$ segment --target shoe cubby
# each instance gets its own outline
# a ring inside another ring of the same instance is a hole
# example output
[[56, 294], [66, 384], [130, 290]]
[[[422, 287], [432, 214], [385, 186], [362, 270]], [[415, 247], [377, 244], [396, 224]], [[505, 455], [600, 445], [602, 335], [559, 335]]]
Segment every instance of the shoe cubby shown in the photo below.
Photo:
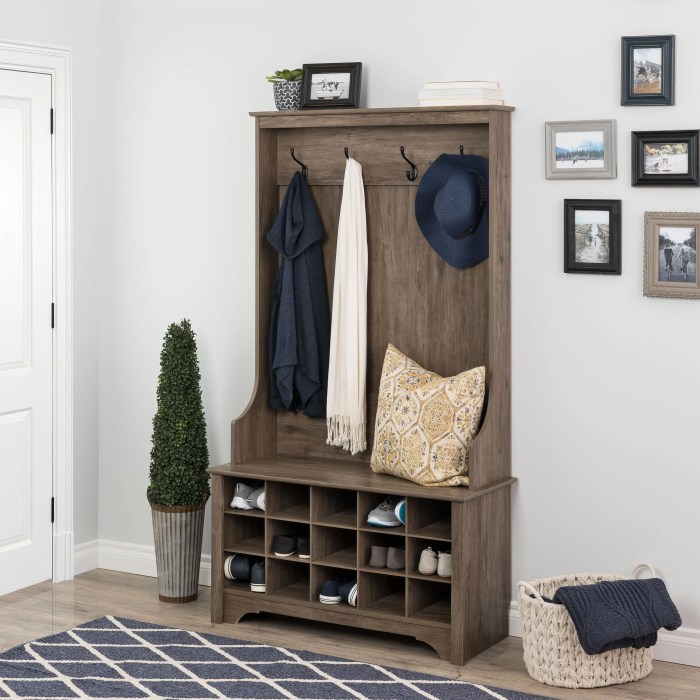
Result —
[[237, 512], [233, 514], [226, 513], [224, 520], [224, 552], [229, 553], [239, 553], [251, 555], [264, 556], [265, 552], [265, 520], [258, 518], [242, 517]]
[[315, 524], [355, 530], [357, 526], [357, 492], [349, 490], [320, 487], [313, 486], [311, 492], [311, 519]]
[[408, 532], [411, 536], [435, 540], [443, 540], [448, 541], [452, 539], [451, 520], [451, 502], [448, 501], [408, 497], [407, 502], [407, 518]]
[[395, 576], [361, 570], [359, 574], [358, 601], [359, 610], [373, 612], [400, 617], [406, 617], [406, 579], [402, 576]]
[[372, 547], [396, 548], [405, 550], [406, 546], [406, 537], [402, 534], [379, 531], [381, 532], [358, 531], [358, 554], [359, 552], [358, 565], [360, 570], [371, 572], [380, 572], [387, 575], [403, 577], [405, 574], [405, 569], [399, 570], [393, 570], [386, 568], [379, 568], [371, 567], [370, 563], [372, 556]]
[[275, 554], [275, 536], [284, 536], [296, 538], [305, 538], [310, 540], [310, 525], [294, 521], [280, 520], [269, 518], [267, 519], [265, 552], [268, 557], [296, 562], [308, 565], [310, 562], [310, 558], [301, 558], [298, 553], [282, 556]]
[[407, 609], [408, 617], [415, 620], [448, 625], [451, 623], [451, 605], [452, 587], [447, 582], [424, 581], [413, 578], [407, 578]]
[[308, 523], [310, 519], [310, 486], [280, 482], [267, 482], [266, 487], [266, 513], [268, 517]]
[[312, 525], [311, 550], [313, 554], [312, 560], [314, 564], [354, 570], [357, 568], [357, 532], [349, 529]]
[[367, 518], [371, 510], [375, 508], [385, 499], [385, 495], [380, 493], [364, 492], [358, 492], [358, 529], [372, 531], [387, 531], [396, 534], [405, 534], [406, 530], [405, 526], [401, 524], [389, 527], [385, 527], [369, 524]]
[[311, 580], [311, 600], [329, 608], [341, 608], [345, 610], [357, 610], [356, 606], [350, 606], [347, 602], [343, 601], [336, 603], [321, 603], [319, 597], [324, 584], [328, 581], [336, 581], [341, 584], [351, 581], [356, 581], [356, 571], [347, 569], [329, 566], [319, 565], [314, 563], [312, 567]]
[[291, 601], [299, 601], [308, 602], [310, 591], [310, 567], [301, 563], [273, 557], [266, 558], [266, 594], [285, 598]]
[[419, 563], [423, 550], [429, 547], [434, 551], [436, 555], [440, 552], [451, 552], [451, 543], [444, 540], [432, 540], [408, 536], [406, 555], [406, 572], [409, 577], [414, 577], [421, 580], [431, 580], [437, 582], [442, 582], [451, 583], [451, 577], [442, 577], [437, 574], [422, 574], [419, 570]]
[[240, 481], [228, 479], [225, 483], [224, 492], [225, 514], [240, 515], [245, 517], [264, 518], [265, 512], [257, 508], [247, 509], [237, 508], [232, 506], [232, 500], [235, 494], [235, 488], [238, 483], [242, 483], [254, 490], [264, 487], [264, 482], [259, 480], [241, 480]]

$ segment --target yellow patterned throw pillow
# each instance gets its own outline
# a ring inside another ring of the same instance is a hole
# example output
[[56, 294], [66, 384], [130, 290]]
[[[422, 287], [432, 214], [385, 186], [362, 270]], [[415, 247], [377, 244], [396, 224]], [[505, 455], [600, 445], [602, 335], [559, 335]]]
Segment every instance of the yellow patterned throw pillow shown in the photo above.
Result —
[[485, 393], [485, 367], [478, 367], [447, 378], [425, 369], [389, 344], [385, 356], [380, 385], [371, 466], [374, 472], [387, 473], [425, 485], [434, 486], [468, 485], [469, 455], [471, 444], [479, 429]]

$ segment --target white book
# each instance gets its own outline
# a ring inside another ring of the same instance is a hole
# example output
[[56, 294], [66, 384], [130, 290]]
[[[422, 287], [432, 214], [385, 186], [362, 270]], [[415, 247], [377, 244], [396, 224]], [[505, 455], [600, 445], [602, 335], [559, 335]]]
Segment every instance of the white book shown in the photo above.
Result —
[[499, 89], [475, 88], [469, 88], [465, 89], [447, 89], [441, 90], [425, 89], [419, 90], [419, 99], [432, 99], [446, 97], [483, 97], [502, 98], [502, 91]]
[[503, 99], [483, 97], [463, 97], [461, 98], [446, 98], [424, 99], [419, 99], [419, 106], [457, 106], [461, 105], [465, 106], [470, 105], [503, 105], [505, 104]]
[[482, 89], [499, 89], [499, 83], [492, 81], [478, 81], [446, 81], [428, 82], [423, 85], [423, 89], [428, 89], [432, 90], [473, 88]]

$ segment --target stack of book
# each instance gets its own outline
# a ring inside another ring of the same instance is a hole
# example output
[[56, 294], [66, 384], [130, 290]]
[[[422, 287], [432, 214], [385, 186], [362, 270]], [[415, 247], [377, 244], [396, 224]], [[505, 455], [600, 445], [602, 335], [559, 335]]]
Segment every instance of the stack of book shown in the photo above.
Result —
[[499, 83], [490, 81], [450, 81], [448, 82], [428, 82], [423, 85], [423, 89], [419, 90], [419, 106], [455, 106], [478, 105], [503, 105], [504, 103]]

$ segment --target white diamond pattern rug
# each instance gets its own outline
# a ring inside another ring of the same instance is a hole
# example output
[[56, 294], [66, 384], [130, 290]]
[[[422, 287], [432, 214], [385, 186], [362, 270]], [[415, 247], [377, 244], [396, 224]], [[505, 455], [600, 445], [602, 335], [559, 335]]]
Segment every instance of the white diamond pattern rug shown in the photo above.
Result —
[[426, 700], [539, 700], [540, 696], [493, 688], [302, 651], [297, 651], [108, 616], [60, 633], [18, 646], [0, 654], [0, 698], [30, 698], [34, 700], [76, 698], [227, 698], [269, 700]]

